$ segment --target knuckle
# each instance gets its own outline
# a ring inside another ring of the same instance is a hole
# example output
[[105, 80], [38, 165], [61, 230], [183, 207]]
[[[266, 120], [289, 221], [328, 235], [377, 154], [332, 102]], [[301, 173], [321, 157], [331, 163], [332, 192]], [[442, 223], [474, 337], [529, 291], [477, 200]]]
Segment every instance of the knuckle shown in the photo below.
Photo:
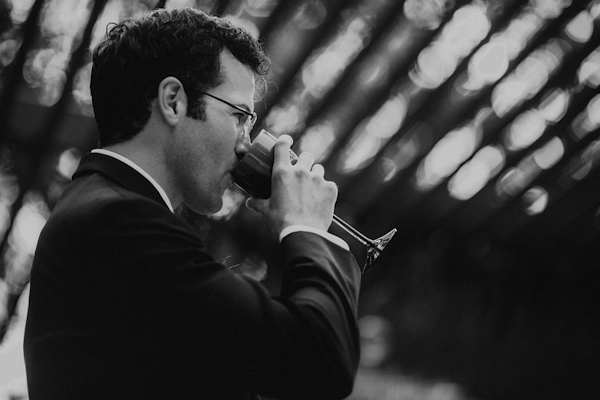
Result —
[[309, 172], [307, 169], [301, 168], [296, 168], [298, 169], [294, 169], [294, 173], [297, 178], [300, 179], [305, 179], [309, 176]]

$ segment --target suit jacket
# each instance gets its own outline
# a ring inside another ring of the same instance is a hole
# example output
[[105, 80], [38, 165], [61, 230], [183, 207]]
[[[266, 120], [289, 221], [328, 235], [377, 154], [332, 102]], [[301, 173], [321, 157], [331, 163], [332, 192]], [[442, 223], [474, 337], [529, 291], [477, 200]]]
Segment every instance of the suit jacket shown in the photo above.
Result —
[[361, 270], [350, 253], [316, 234], [301, 232], [290, 234], [280, 243], [285, 262], [280, 296], [272, 298], [259, 282], [230, 271], [205, 252], [200, 239], [183, 219], [171, 212], [150, 182], [129, 166], [106, 155], [92, 153], [85, 156], [41, 233], [32, 268], [29, 306], [24, 345], [30, 399], [129, 399], [249, 399], [256, 393], [271, 397], [297, 399], [342, 398], [350, 394], [359, 359], [359, 344], [356, 315]]

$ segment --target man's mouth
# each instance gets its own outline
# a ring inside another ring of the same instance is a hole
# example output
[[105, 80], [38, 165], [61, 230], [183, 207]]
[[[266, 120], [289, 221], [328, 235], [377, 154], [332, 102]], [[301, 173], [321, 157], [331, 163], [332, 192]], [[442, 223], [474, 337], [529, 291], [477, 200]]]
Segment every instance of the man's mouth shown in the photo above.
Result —
[[233, 174], [233, 170], [230, 170], [227, 175], [228, 177], [228, 183], [227, 187], [229, 187], [233, 186], [235, 182], [234, 179]]

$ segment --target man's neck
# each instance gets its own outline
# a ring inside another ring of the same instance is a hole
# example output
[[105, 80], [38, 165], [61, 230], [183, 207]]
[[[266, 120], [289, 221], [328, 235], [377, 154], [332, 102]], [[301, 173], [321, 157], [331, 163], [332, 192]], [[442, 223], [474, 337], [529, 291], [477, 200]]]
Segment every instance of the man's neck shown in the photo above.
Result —
[[161, 152], [153, 151], [153, 147], [138, 142], [137, 137], [129, 141], [107, 146], [103, 149], [113, 152], [122, 156], [133, 162], [147, 173], [164, 191], [168, 197], [174, 208], [181, 202], [173, 189], [171, 182], [164, 167], [166, 165]]

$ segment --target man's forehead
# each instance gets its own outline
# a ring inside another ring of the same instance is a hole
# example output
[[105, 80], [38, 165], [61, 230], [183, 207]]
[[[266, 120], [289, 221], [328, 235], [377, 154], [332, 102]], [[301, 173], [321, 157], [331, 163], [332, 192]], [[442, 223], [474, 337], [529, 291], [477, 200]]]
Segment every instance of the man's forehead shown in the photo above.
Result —
[[229, 50], [225, 49], [220, 55], [221, 61], [221, 72], [222, 82], [218, 87], [222, 89], [233, 90], [241, 92], [242, 96], [246, 92], [253, 97], [255, 88], [255, 77], [252, 69], [248, 66], [242, 63], [233, 56]]

